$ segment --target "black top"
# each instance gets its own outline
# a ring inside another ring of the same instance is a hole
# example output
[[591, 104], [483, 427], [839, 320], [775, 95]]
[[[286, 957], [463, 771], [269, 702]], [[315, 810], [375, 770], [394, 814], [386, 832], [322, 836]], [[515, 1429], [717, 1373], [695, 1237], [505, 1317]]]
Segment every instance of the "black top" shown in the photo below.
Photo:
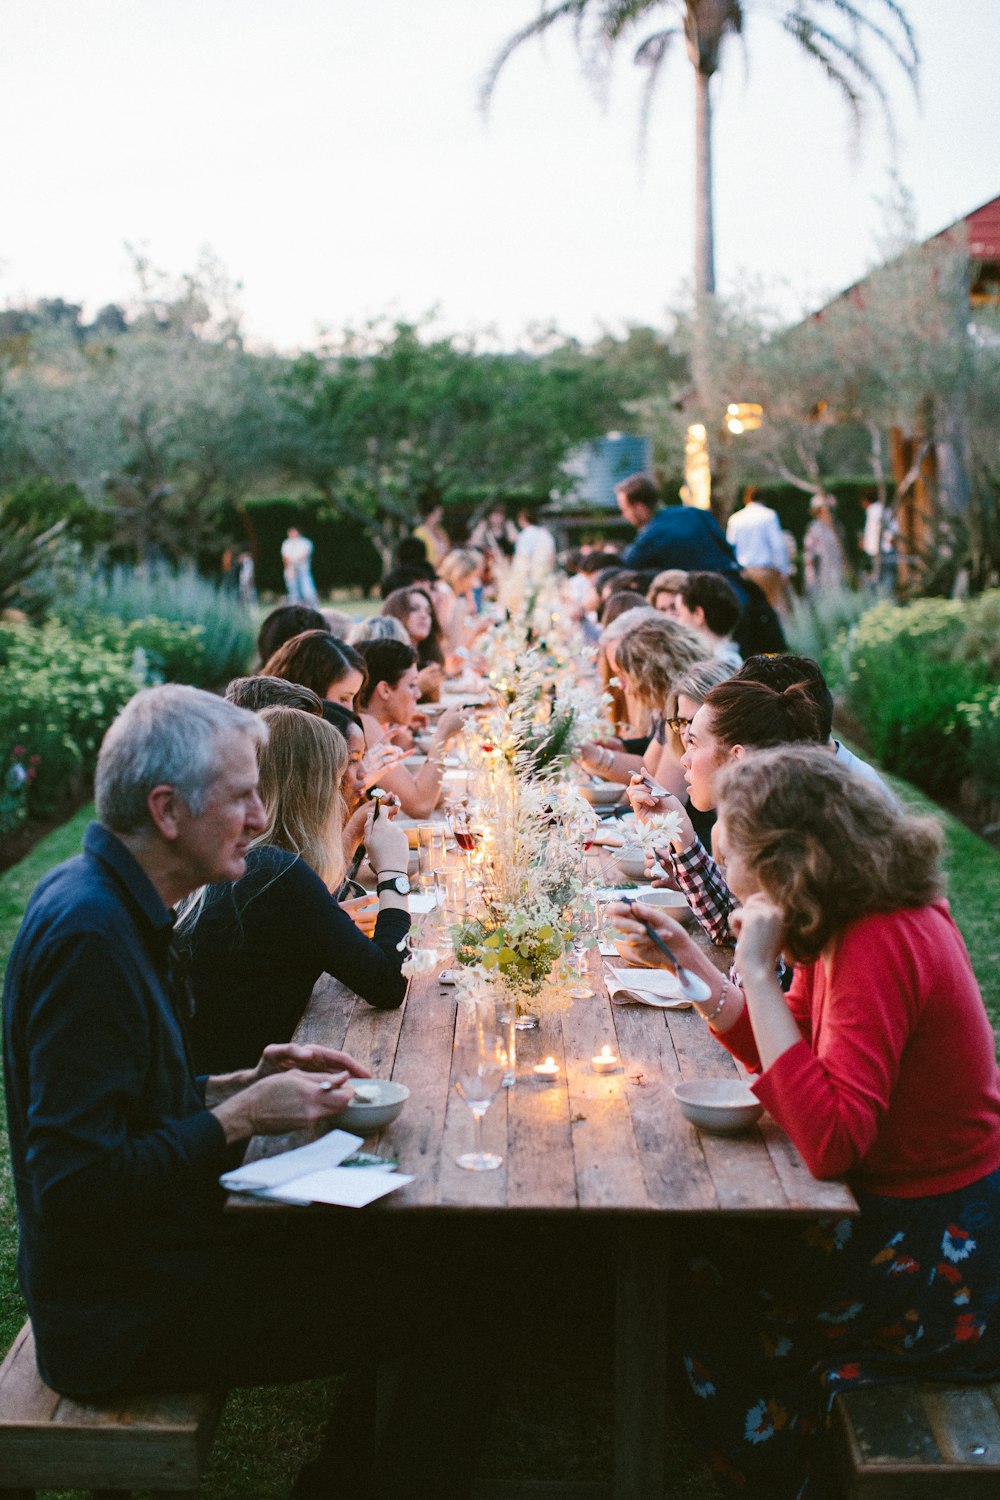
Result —
[[208, 886], [203, 905], [192, 927], [181, 935], [190, 956], [190, 975], [196, 1010], [189, 1029], [196, 1070], [214, 1074], [256, 1065], [266, 1044], [289, 1041], [305, 1009], [317, 979], [327, 972], [378, 1008], [397, 1008], [406, 994], [406, 981], [399, 971], [406, 955], [398, 949], [411, 924], [408, 912], [392, 908], [379, 911], [373, 940], [366, 938], [313, 870], [300, 857], [270, 845], [251, 849], [242, 880]]
[[176, 1314], [209, 1272], [225, 1235], [217, 1177], [233, 1161], [218, 1121], [205, 1109], [203, 1088], [191, 1069], [181, 1015], [184, 989], [176, 981], [171, 949], [172, 915], [123, 843], [94, 823], [86, 831], [83, 854], [48, 873], [32, 895], [10, 957], [4, 993], [4, 1057], [10, 1139], [20, 1233], [18, 1271], [34, 1328], [40, 1373], [55, 1389], [75, 1395], [104, 1392], [124, 1377], [155, 1329]]

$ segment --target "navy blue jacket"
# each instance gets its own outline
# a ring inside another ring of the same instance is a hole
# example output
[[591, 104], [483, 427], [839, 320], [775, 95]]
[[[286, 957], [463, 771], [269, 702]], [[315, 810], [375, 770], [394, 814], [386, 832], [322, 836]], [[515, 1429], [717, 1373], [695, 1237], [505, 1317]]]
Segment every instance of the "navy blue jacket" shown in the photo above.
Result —
[[676, 505], [659, 507], [622, 555], [622, 564], [633, 569], [679, 569], [690, 572], [705, 571], [723, 574], [738, 593], [742, 603], [746, 604], [746, 593], [737, 559], [720, 526], [710, 512], [689, 506]]
[[226, 1252], [219, 1175], [233, 1159], [218, 1121], [205, 1109], [203, 1088], [191, 1068], [169, 959], [173, 916], [121, 841], [94, 823], [86, 831], [83, 854], [47, 874], [30, 900], [9, 961], [3, 1001], [4, 1058], [11, 1151], [20, 1230], [19, 1275], [35, 1331], [40, 1373], [56, 1390], [85, 1396], [109, 1389], [123, 1379], [140, 1352]]

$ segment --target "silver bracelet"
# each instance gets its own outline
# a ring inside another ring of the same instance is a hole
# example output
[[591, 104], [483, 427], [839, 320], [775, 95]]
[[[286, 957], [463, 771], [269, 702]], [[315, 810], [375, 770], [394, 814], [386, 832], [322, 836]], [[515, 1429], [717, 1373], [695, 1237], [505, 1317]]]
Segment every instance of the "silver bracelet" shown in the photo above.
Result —
[[603, 747], [601, 763], [606, 769], [611, 769], [614, 764], [614, 753], [609, 748]]
[[728, 981], [724, 980], [718, 1001], [713, 1010], [707, 1013], [703, 1011], [700, 1012], [705, 1022], [710, 1025], [715, 1021], [722, 1012], [725, 1006], [727, 998], [727, 987]]

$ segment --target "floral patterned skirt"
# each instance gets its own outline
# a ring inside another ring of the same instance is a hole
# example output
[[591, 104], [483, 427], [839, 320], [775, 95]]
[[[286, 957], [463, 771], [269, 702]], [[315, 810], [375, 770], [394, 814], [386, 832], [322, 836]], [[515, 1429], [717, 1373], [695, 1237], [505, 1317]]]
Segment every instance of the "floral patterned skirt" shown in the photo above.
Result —
[[984, 1379], [1000, 1370], [1000, 1170], [961, 1190], [932, 1198], [906, 1199], [859, 1195], [860, 1218], [791, 1223], [751, 1221], [732, 1229], [700, 1224], [686, 1242], [672, 1281], [683, 1293], [674, 1297], [673, 1328], [682, 1366], [679, 1389], [696, 1437], [720, 1482], [747, 1497], [777, 1500], [819, 1496], [830, 1465], [821, 1460], [826, 1413], [835, 1394], [849, 1387], [912, 1378]]

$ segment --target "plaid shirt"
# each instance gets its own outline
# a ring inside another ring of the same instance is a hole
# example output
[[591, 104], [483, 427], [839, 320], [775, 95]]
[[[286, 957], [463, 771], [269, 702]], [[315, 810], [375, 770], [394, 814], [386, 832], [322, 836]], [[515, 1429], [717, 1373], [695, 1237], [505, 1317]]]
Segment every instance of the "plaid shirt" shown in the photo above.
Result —
[[701, 925], [716, 944], [721, 945], [732, 941], [728, 923], [729, 914], [738, 904], [726, 882], [718, 865], [696, 837], [693, 843], [681, 853], [675, 853], [671, 847], [656, 853], [660, 862], [669, 866]]
[[[734, 941], [727, 922], [730, 914], [739, 904], [725, 880], [720, 868], [696, 837], [691, 847], [677, 854], [670, 848], [657, 851], [657, 857], [664, 867], [670, 866], [681, 890], [686, 897], [700, 924], [717, 946]], [[776, 976], [783, 990], [787, 990], [793, 971], [779, 954], [776, 966]], [[729, 979], [742, 989], [742, 982], [734, 964], [729, 971]]]

